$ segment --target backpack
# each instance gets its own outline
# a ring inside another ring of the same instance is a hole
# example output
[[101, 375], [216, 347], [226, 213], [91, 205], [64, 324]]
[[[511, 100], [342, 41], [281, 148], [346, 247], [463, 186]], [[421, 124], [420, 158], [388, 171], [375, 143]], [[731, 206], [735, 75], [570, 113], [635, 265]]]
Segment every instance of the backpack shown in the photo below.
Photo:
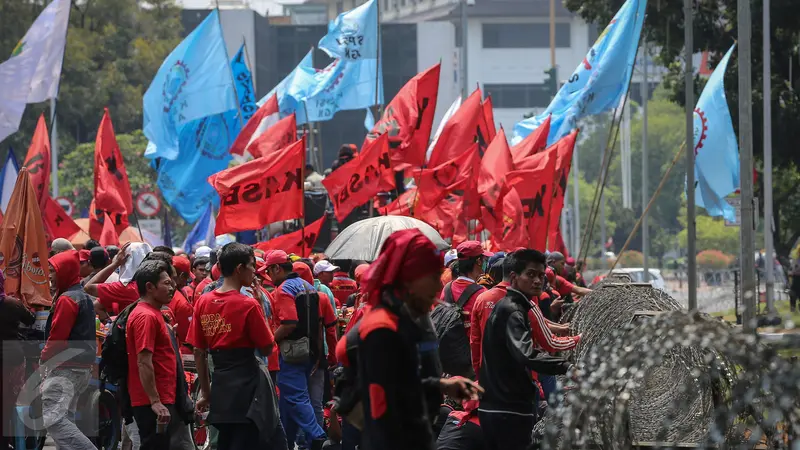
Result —
[[439, 355], [444, 373], [455, 376], [461, 376], [474, 379], [474, 372], [471, 361], [471, 350], [462, 312], [462, 308], [474, 294], [483, 287], [473, 283], [464, 290], [458, 300], [454, 302], [451, 285], [449, 282], [444, 289], [444, 302], [437, 305], [430, 316], [435, 328], [439, 344]]
[[113, 384], [119, 384], [127, 378], [128, 374], [128, 358], [126, 338], [126, 329], [128, 318], [131, 312], [138, 304], [140, 300], [137, 300], [119, 313], [112, 323], [110, 330], [103, 343], [101, 353], [101, 361], [99, 367], [100, 372], [103, 380]]

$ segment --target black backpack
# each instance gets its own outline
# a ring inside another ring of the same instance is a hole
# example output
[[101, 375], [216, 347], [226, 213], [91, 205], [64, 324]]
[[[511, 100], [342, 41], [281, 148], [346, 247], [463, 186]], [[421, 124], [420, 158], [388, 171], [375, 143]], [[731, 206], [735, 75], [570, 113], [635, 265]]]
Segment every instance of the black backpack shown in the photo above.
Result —
[[122, 310], [112, 323], [110, 332], [106, 337], [103, 343], [101, 353], [101, 361], [99, 367], [102, 379], [107, 382], [114, 384], [119, 384], [127, 378], [128, 374], [128, 357], [126, 339], [126, 328], [129, 315], [132, 310], [139, 304], [138, 300]]
[[431, 314], [431, 318], [439, 341], [439, 355], [443, 372], [453, 376], [461, 376], [474, 379], [475, 375], [472, 366], [469, 340], [462, 313], [462, 308], [474, 294], [482, 288], [479, 284], [472, 284], [465, 289], [456, 302], [453, 298], [451, 285], [449, 282], [444, 289], [444, 302], [437, 305]]

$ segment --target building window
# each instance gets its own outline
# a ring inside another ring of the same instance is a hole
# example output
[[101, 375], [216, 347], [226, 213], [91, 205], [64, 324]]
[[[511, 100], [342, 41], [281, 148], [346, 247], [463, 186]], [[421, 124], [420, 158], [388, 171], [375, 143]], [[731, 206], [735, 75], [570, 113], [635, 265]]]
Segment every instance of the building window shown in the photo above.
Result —
[[[518, 23], [500, 24], [484, 23], [482, 27], [484, 48], [549, 48], [550, 44], [549, 38], [550, 34], [548, 23]], [[556, 23], [555, 37], [557, 48], [569, 48], [571, 44], [569, 23]]]
[[547, 107], [551, 101], [551, 93], [548, 86], [544, 84], [484, 84], [484, 92], [492, 97], [492, 103], [495, 108], [532, 108]]

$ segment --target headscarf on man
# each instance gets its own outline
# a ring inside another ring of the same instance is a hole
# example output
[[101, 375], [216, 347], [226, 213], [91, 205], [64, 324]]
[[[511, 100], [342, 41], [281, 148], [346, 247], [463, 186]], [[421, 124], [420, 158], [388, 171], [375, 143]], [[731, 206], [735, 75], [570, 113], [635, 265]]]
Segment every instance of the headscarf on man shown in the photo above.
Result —
[[133, 242], [126, 248], [126, 253], [130, 256], [120, 270], [120, 275], [119, 279], [122, 284], [126, 286], [133, 280], [134, 275], [144, 258], [152, 251], [152, 247], [148, 243]]
[[443, 253], [438, 250], [433, 242], [417, 229], [408, 229], [395, 232], [389, 236], [382, 246], [379, 256], [371, 265], [363, 277], [363, 291], [367, 296], [367, 301], [374, 306], [380, 301], [382, 289], [386, 286], [394, 286], [416, 280], [433, 272], [440, 276], [443, 266]]

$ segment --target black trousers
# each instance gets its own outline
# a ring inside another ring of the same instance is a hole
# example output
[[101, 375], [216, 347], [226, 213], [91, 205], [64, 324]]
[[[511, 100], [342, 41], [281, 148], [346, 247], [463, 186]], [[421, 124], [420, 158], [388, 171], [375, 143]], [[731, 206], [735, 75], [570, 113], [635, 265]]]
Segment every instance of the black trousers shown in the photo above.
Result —
[[178, 416], [178, 412], [173, 404], [165, 405], [169, 411], [171, 418], [170, 422], [165, 433], [157, 434], [157, 415], [152, 411], [151, 406], [138, 406], [132, 408], [135, 421], [139, 431], [141, 446], [141, 450], [168, 450], [172, 449], [171, 442], [174, 434], [177, 438], [177, 433], [186, 433], [186, 425]]
[[528, 416], [505, 413], [489, 413], [479, 410], [479, 418], [487, 450], [529, 450], [533, 448], [533, 442], [532, 435], [535, 419], [534, 415]]
[[217, 450], [247, 450], [254, 449], [277, 450], [286, 450], [288, 445], [286, 439], [282, 426], [278, 427], [273, 437], [269, 442], [265, 443], [260, 440], [258, 428], [252, 423], [247, 424], [213, 424], [219, 430], [219, 434]]

